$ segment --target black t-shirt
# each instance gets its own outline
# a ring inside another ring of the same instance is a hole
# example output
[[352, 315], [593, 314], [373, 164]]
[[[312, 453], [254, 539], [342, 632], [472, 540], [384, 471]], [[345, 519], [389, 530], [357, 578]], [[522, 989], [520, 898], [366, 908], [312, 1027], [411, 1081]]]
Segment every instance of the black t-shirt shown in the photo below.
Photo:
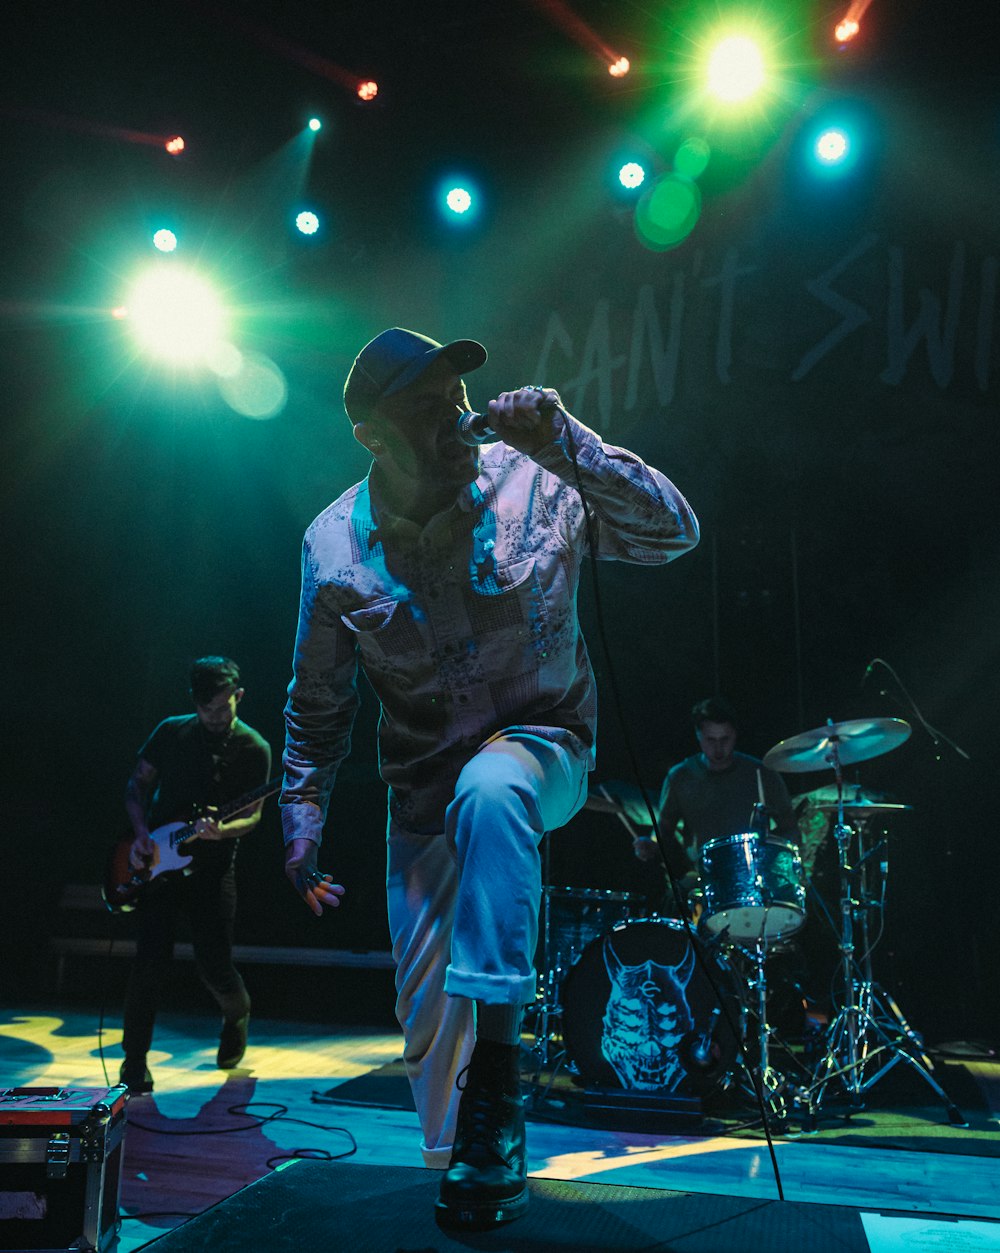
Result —
[[[149, 827], [153, 829], [167, 822], [190, 820], [209, 805], [220, 807], [257, 788], [268, 779], [271, 762], [271, 747], [257, 732], [238, 719], [227, 733], [219, 737], [206, 731], [195, 714], [168, 718], [157, 726], [140, 750], [139, 756], [156, 769], [158, 776], [148, 815]], [[235, 854], [238, 839], [220, 841], [192, 841], [190, 849], [200, 867], [228, 868]]]
[[781, 775], [763, 766], [758, 759], [736, 751], [731, 765], [723, 771], [710, 771], [702, 753], [695, 754], [672, 768], [664, 782], [659, 804], [659, 819], [664, 840], [671, 837], [679, 819], [684, 821], [684, 843], [690, 855], [696, 856], [706, 841], [750, 831], [754, 804], [758, 799], [758, 771], [764, 792], [764, 799], [777, 837], [798, 842], [798, 828], [786, 785]]

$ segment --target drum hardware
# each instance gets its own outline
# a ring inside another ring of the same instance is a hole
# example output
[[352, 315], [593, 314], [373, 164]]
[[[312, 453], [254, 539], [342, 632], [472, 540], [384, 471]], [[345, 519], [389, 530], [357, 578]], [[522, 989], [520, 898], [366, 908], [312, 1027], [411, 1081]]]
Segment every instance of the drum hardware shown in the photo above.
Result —
[[[868, 867], [875, 850], [865, 848], [867, 819], [877, 813], [897, 812], [881, 802], [866, 804], [845, 800], [842, 767], [885, 753], [905, 742], [911, 732], [908, 724], [898, 719], [876, 719], [839, 723], [828, 721], [826, 726], [780, 743], [765, 756], [764, 762], [781, 771], [796, 772], [821, 768], [821, 764], [833, 770], [836, 787], [834, 834], [838, 850], [840, 874], [840, 942], [843, 1000], [828, 1029], [825, 1054], [820, 1060], [809, 1087], [803, 1092], [810, 1121], [816, 1117], [835, 1081], [843, 1088], [853, 1109], [864, 1108], [864, 1094], [901, 1061], [913, 1068], [944, 1103], [950, 1124], [964, 1127], [968, 1122], [934, 1078], [919, 1036], [908, 1024], [895, 1001], [873, 980], [868, 916], [875, 902], [868, 892]], [[849, 862], [850, 843], [856, 831], [858, 840], [858, 860], [853, 869]], [[855, 922], [860, 926], [861, 955], [856, 961]], [[852, 892], [853, 879], [858, 878], [858, 900]], [[847, 816], [853, 816], [856, 826], [848, 825]]]
[[530, 1051], [537, 1071], [551, 1067], [558, 1068], [565, 1060], [562, 1042], [562, 990], [565, 979], [588, 945], [637, 908], [640, 897], [632, 893], [592, 888], [551, 886], [551, 865], [550, 834], [544, 836], [540, 940], [536, 962], [539, 972], [539, 994], [526, 1013], [526, 1020], [534, 1035], [534, 1044]]

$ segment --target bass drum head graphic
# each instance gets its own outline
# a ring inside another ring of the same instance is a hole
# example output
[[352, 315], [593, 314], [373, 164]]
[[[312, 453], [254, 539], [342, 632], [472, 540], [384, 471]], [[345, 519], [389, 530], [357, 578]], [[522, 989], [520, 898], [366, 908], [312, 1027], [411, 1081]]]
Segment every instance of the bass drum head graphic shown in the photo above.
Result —
[[566, 1051], [590, 1086], [694, 1097], [705, 1096], [723, 1085], [734, 1064], [739, 1047], [730, 1022], [740, 1030], [741, 1010], [733, 973], [724, 961], [695, 938], [729, 1013], [723, 1013], [711, 981], [698, 961], [683, 923], [673, 918], [626, 921], [591, 942], [568, 974], [563, 988], [563, 1032]]

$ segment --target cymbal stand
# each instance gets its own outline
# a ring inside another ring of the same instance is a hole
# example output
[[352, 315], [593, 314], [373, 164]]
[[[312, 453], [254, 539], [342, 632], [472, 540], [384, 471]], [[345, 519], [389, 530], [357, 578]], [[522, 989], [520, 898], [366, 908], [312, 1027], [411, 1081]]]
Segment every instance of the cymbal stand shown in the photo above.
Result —
[[[849, 852], [853, 829], [844, 822], [844, 788], [837, 736], [833, 735], [827, 761], [834, 770], [837, 790], [837, 809], [834, 833], [838, 848], [840, 869], [841, 961], [844, 1001], [827, 1030], [827, 1051], [819, 1063], [811, 1086], [806, 1091], [811, 1116], [820, 1110], [829, 1087], [836, 1079], [846, 1093], [852, 1110], [864, 1109], [864, 1094], [900, 1062], [906, 1063], [927, 1083], [945, 1105], [949, 1122], [956, 1126], [967, 1126], [967, 1120], [930, 1072], [931, 1061], [924, 1053], [921, 1039], [904, 1018], [897, 1004], [873, 979], [867, 914], [872, 902], [867, 894], [867, 869], [863, 834], [859, 832], [859, 900], [853, 898]], [[855, 909], [860, 916], [862, 951], [860, 966], [855, 962], [854, 930]]]

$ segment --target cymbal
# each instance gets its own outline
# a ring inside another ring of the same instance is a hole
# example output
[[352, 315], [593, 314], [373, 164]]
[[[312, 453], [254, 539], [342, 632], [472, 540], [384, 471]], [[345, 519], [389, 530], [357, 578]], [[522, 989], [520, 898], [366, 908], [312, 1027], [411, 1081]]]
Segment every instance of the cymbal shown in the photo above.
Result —
[[[852, 800], [844, 802], [843, 813], [848, 816], [862, 818], [879, 814], [891, 814], [913, 810], [913, 806], [901, 803], [877, 802]], [[836, 802], [825, 801], [814, 806], [815, 811], [832, 814], [839, 811]]]
[[781, 772], [798, 773], [827, 769], [833, 765], [831, 756], [835, 747], [841, 765], [849, 765], [881, 755], [902, 744], [911, 735], [911, 727], [906, 721], [894, 718], [858, 719], [836, 723], [831, 721], [824, 726], [787, 739], [774, 746], [763, 758], [763, 765]]
[[647, 806], [640, 789], [634, 784], [622, 781], [610, 780], [605, 783], [596, 785], [589, 793], [583, 808], [622, 816], [634, 825], [648, 827], [652, 825]]

